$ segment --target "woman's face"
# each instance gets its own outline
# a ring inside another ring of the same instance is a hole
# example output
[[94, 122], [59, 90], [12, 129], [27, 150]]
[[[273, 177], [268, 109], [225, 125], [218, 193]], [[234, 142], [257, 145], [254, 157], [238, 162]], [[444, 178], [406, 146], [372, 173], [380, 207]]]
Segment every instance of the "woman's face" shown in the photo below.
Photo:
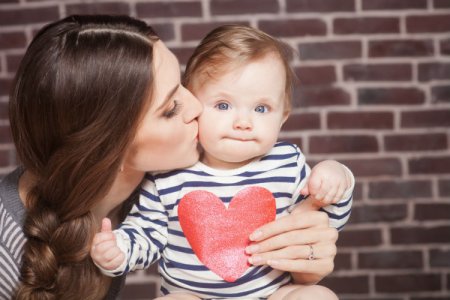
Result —
[[166, 48], [163, 42], [159, 41], [153, 45], [153, 80], [152, 101], [144, 115], [139, 127], [135, 138], [126, 156], [124, 167], [146, 172], [151, 171], [162, 171], [186, 167], [196, 163], [199, 157], [197, 148], [198, 140], [198, 125], [197, 118], [202, 110], [201, 104], [180, 82], [180, 69], [178, 61], [172, 52]]

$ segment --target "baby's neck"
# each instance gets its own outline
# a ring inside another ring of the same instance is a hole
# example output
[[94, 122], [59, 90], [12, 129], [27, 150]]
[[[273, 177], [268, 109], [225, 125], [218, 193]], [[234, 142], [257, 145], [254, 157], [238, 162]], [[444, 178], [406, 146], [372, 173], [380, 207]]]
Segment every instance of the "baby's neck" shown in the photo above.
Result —
[[252, 158], [244, 161], [238, 162], [233, 162], [221, 160], [214, 158], [210, 156], [207, 156], [203, 154], [200, 159], [201, 162], [211, 168], [215, 169], [224, 170], [228, 170], [237, 169], [246, 165], [255, 159], [256, 158]]

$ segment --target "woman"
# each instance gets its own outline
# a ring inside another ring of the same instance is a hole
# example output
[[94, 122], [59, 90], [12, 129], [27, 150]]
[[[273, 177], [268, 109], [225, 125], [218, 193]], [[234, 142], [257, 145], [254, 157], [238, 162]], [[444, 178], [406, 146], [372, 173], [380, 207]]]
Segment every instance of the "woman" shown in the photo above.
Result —
[[[10, 101], [10, 121], [18, 156], [23, 167], [8, 175], [1, 184], [0, 193], [1, 240], [0, 273], [0, 297], [8, 299], [16, 289], [16, 299], [90, 299], [115, 298], [122, 282], [111, 281], [100, 274], [89, 258], [89, 250], [93, 234], [99, 230], [102, 218], [108, 216], [116, 225], [128, 210], [135, 197], [135, 192], [145, 172], [187, 167], [197, 161], [197, 117], [201, 111], [200, 103], [180, 83], [180, 72], [177, 60], [145, 23], [126, 17], [96, 16], [73, 16], [48, 25], [39, 32], [27, 50], [17, 74]], [[327, 216], [317, 212], [307, 212], [300, 219], [293, 216], [265, 226], [259, 231], [260, 255], [275, 258], [289, 271], [300, 272], [295, 278], [306, 283], [318, 281], [332, 270], [335, 247], [336, 231], [328, 228]], [[314, 244], [316, 260], [304, 260], [311, 248], [306, 244]]]

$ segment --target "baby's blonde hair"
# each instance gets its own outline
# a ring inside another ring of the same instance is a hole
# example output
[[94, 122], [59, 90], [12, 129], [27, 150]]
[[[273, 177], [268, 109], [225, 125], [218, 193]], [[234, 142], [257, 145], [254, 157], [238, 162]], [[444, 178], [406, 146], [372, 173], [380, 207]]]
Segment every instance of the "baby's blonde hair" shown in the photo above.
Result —
[[257, 29], [248, 26], [238, 25], [223, 25], [213, 30], [203, 39], [190, 58], [187, 64], [184, 76], [184, 85], [191, 89], [198, 84], [202, 84], [207, 80], [227, 71], [264, 57], [269, 54], [273, 54], [279, 57], [284, 67], [286, 76], [284, 112], [286, 116], [290, 113], [295, 75], [290, 66], [290, 62], [294, 54], [294, 50], [287, 44]]

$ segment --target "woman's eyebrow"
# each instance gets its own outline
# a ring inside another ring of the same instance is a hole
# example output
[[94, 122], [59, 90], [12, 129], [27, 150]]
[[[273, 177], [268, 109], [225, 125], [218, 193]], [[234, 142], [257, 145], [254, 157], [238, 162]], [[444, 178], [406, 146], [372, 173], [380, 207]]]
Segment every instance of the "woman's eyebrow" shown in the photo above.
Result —
[[157, 109], [156, 111], [159, 111], [163, 109], [177, 91], [181, 85], [182, 84], [178, 84], [172, 88], [166, 96], [164, 100], [161, 104]]

